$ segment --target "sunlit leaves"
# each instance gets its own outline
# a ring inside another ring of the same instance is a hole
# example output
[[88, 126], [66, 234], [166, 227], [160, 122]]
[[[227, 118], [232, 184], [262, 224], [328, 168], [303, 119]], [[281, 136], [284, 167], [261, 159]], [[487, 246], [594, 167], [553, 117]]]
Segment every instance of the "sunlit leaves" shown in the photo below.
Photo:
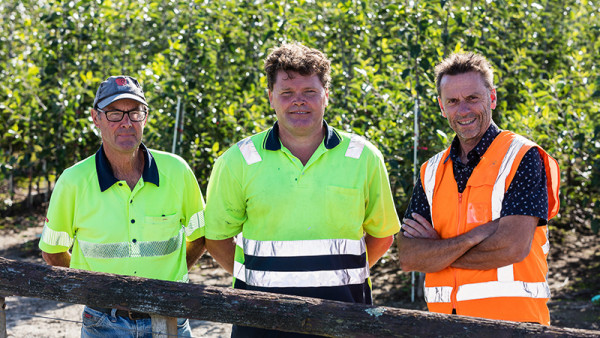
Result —
[[511, 0], [487, 1], [303, 1], [244, 1], [222, 0], [169, 1], [91, 0], [69, 1], [1, 1], [0, 5], [0, 131], [2, 138], [2, 172], [21, 175], [31, 168], [41, 172], [43, 160], [53, 174], [96, 151], [99, 137], [88, 116], [98, 83], [110, 75], [125, 74], [136, 76], [143, 84], [152, 110], [145, 133], [145, 142], [153, 148], [171, 150], [177, 108], [183, 116], [176, 150], [191, 164], [204, 188], [214, 159], [237, 140], [271, 126], [275, 117], [268, 101], [262, 61], [271, 48], [285, 42], [297, 41], [324, 51], [332, 61], [332, 84], [326, 118], [334, 126], [364, 135], [377, 144], [386, 158], [399, 211], [403, 211], [411, 192], [413, 171], [413, 122], [417, 111], [420, 126], [419, 163], [449, 144], [453, 136], [437, 105], [433, 66], [452, 52], [479, 51], [494, 65], [499, 104], [493, 115], [499, 126], [530, 136], [559, 160], [563, 170], [562, 213], [583, 212], [599, 224], [600, 208], [600, 130], [600, 80], [598, 73], [600, 38], [597, 2], [569, 0], [561, 2], [546, 0], [527, 2]]

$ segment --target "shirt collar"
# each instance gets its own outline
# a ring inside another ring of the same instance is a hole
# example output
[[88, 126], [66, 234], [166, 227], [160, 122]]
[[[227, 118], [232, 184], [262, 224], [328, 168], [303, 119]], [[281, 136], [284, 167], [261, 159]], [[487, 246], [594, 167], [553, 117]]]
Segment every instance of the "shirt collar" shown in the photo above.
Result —
[[[478, 163], [480, 158], [483, 156], [496, 137], [500, 134], [500, 130], [493, 121], [484, 134], [482, 138], [478, 143], [467, 155], [467, 159], [468, 163]], [[452, 142], [449, 156], [444, 162], [448, 160], [449, 157], [452, 161], [456, 163], [460, 163], [460, 141], [456, 135]]]
[[[115, 176], [109, 161], [104, 152], [102, 144], [100, 148], [95, 155], [95, 161], [97, 174], [101, 192], [103, 192], [119, 181]], [[139, 145], [143, 152], [144, 160], [144, 167], [142, 175], [143, 181], [153, 183], [157, 186], [159, 186], [159, 176], [157, 166], [152, 155], [145, 145], [143, 143]]]
[[[278, 121], [276, 121], [273, 127], [269, 130], [268, 134], [263, 143], [263, 148], [267, 150], [275, 151], [281, 149], [281, 143], [279, 137], [279, 128]], [[335, 129], [329, 126], [326, 121], [323, 121], [324, 126], [326, 127], [326, 131], [324, 141], [324, 146], [328, 149], [332, 149], [339, 145], [341, 141], [341, 137], [335, 130]]]

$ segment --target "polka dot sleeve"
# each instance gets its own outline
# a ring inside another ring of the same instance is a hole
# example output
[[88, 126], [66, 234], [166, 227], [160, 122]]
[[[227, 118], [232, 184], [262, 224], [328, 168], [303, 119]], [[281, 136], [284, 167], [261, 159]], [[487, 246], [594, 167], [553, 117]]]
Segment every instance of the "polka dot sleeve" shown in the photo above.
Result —
[[404, 215], [404, 218], [413, 219], [411, 215], [413, 213], [419, 214], [425, 218], [431, 223], [431, 213], [429, 204], [421, 182], [420, 177], [419, 177], [415, 185], [411, 199], [410, 203]]
[[512, 215], [519, 215], [534, 216], [540, 218], [539, 226], [547, 224], [548, 206], [548, 200], [545, 169], [541, 156], [536, 148], [532, 148], [525, 154], [509, 187], [504, 197], [502, 208], [501, 217]]

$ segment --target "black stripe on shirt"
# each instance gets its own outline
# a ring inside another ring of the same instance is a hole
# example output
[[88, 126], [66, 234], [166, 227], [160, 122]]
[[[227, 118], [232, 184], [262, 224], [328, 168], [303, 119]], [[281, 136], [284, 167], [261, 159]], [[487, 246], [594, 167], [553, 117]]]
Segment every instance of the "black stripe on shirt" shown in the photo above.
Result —
[[349, 255], [351, 254], [337, 255], [305, 256], [299, 257], [269, 257], [245, 255], [245, 267], [252, 270], [292, 272], [293, 271], [314, 271], [337, 270], [362, 268], [366, 267], [366, 253], [359, 255]]

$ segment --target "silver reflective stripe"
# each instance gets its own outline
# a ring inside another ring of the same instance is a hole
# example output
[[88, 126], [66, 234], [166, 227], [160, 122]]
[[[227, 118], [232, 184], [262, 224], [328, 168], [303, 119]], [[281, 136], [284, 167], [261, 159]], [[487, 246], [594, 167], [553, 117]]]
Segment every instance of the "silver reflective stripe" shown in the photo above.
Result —
[[546, 239], [546, 242], [542, 245], [542, 249], [544, 254], [547, 255], [550, 249], [550, 243], [548, 239]]
[[346, 157], [350, 157], [352, 158], [359, 159], [362, 152], [366, 144], [366, 140], [365, 140], [360, 136], [352, 134], [351, 139], [349, 145], [345, 154]]
[[510, 172], [517, 154], [522, 147], [527, 144], [535, 145], [534, 143], [519, 135], [517, 135], [512, 141], [507, 152], [504, 156], [500, 169], [493, 188], [491, 201], [492, 203], [492, 220], [500, 219], [503, 200], [506, 188], [506, 180]]
[[191, 236], [194, 231], [205, 226], [204, 215], [203, 210], [194, 214], [190, 219], [188, 223], [188, 225], [185, 229], [186, 236]]
[[97, 243], [89, 242], [78, 239], [78, 243], [83, 254], [87, 258], [118, 258], [141, 257], [150, 257], [167, 255], [181, 249], [183, 241], [183, 229], [181, 229], [177, 235], [165, 241], [131, 242], [103, 243]]
[[423, 188], [427, 198], [430, 208], [432, 223], [435, 229], [433, 215], [433, 210], [432, 203], [436, 177], [437, 170], [442, 159], [443, 155], [446, 151], [442, 151], [435, 155], [431, 158], [427, 162], [424, 175], [424, 179], [422, 183]]
[[235, 236], [235, 241], [236, 245], [240, 247], [242, 249], [242, 253], [244, 250], [244, 244], [243, 240], [244, 240], [243, 236], [243, 232], [240, 232], [239, 234]]
[[[369, 276], [368, 261], [363, 268], [317, 271], [287, 271], [283, 272], [277, 271], [263, 271], [247, 269], [244, 265], [238, 262], [234, 262], [234, 277], [252, 286], [265, 287], [307, 287], [340, 286], [352, 284], [362, 284]], [[236, 238], [237, 245], [241, 247], [246, 255], [265, 257], [303, 257], [323, 255], [360, 255], [366, 252], [366, 243], [364, 237], [359, 240], [339, 239], [317, 240], [281, 241], [258, 241], [245, 238], [240, 233]]]
[[234, 262], [233, 275], [235, 278], [240, 280], [244, 282], [246, 281], [245, 274], [245, 267], [242, 263], [235, 261]]
[[185, 283], [189, 282], [189, 274], [187, 273], [185, 273], [184, 276], [181, 276], [183, 277], [175, 282], [181, 282]]
[[[495, 182], [493, 187], [491, 200], [492, 214], [492, 221], [501, 218], [502, 205], [506, 189], [506, 180], [510, 172], [517, 155], [521, 148], [525, 145], [532, 142], [521, 136], [517, 135], [512, 141], [509, 148], [504, 156]], [[503, 282], [510, 282], [514, 281], [514, 269], [512, 264], [497, 269], [497, 273], [498, 281]]]
[[543, 253], [546, 255], [548, 254], [550, 249], [549, 234], [549, 229], [547, 229], [545, 233], [546, 241], [542, 246]]
[[457, 293], [457, 301], [463, 301], [499, 297], [515, 297], [538, 298], [550, 298], [551, 294], [547, 282], [540, 282], [528, 283], [520, 281], [504, 282], [498, 282], [494, 281], [490, 282], [468, 284], [460, 286]]
[[246, 284], [261, 287], [320, 287], [341, 286], [355, 284], [363, 284], [369, 276], [369, 271], [366, 266], [362, 268], [336, 270], [291, 272], [289, 271], [261, 271], [245, 269], [246, 280]]
[[453, 288], [449, 286], [442, 286], [438, 287], [424, 287], [424, 298], [427, 303], [447, 303], [451, 302], [451, 294]]
[[498, 281], [503, 282], [507, 282], [514, 281], [514, 271], [512, 263], [511, 265], [504, 266], [499, 268], [497, 268], [497, 277]]
[[69, 248], [73, 245], [73, 240], [68, 233], [64, 232], [55, 231], [49, 228], [47, 224], [45, 224], [41, 237], [41, 241], [50, 245], [55, 246], [63, 246]]
[[248, 255], [266, 257], [297, 257], [308, 256], [331, 255], [360, 255], [366, 252], [366, 244], [363, 237], [359, 240], [339, 239], [308, 240], [288, 241], [258, 241], [245, 238], [242, 238], [242, 244], [237, 244], [243, 247], [244, 253]]
[[237, 145], [241, 152], [244, 158], [248, 165], [251, 165], [258, 162], [263, 161], [259, 154], [250, 137], [248, 137], [238, 142]]

